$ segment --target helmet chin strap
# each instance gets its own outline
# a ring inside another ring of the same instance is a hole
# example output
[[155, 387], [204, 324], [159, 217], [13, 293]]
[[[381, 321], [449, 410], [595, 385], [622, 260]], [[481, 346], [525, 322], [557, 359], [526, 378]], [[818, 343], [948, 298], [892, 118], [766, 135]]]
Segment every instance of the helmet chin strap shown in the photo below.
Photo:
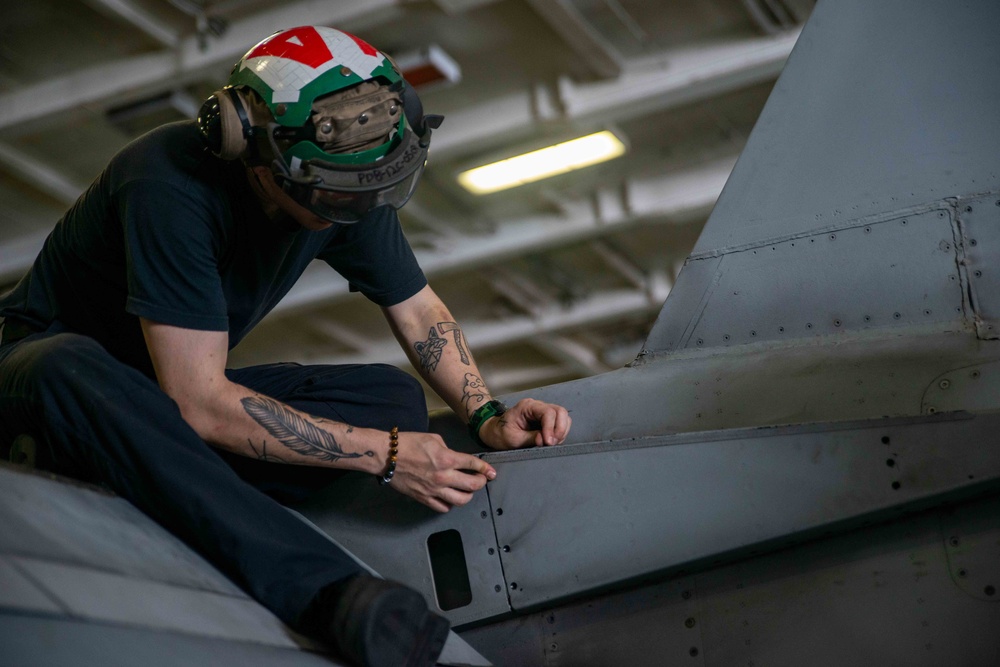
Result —
[[245, 108], [239, 95], [234, 87], [228, 87], [224, 89], [230, 98], [240, 121], [242, 128], [242, 133], [247, 145], [247, 156], [250, 161], [259, 161], [259, 155], [255, 139], [256, 129], [251, 123]]

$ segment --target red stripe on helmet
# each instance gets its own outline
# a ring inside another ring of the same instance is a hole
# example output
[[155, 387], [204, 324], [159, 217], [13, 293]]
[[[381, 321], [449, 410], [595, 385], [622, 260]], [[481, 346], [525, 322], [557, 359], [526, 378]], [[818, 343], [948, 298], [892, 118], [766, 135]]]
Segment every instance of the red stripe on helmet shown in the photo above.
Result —
[[[324, 39], [311, 25], [287, 30], [264, 41], [247, 54], [246, 59], [268, 56], [280, 57], [296, 61], [310, 67], [315, 68], [332, 59], [332, 55]], [[368, 47], [374, 56], [375, 49], [355, 38], [358, 43]]]

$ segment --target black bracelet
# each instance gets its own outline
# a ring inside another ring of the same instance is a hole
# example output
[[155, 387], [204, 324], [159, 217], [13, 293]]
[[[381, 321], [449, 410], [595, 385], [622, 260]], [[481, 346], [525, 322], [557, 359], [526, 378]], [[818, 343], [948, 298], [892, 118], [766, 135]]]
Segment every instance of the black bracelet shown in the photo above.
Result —
[[394, 426], [390, 433], [390, 446], [387, 469], [384, 475], [377, 478], [380, 485], [382, 485], [390, 483], [394, 475], [397, 463], [398, 447], [398, 427]]

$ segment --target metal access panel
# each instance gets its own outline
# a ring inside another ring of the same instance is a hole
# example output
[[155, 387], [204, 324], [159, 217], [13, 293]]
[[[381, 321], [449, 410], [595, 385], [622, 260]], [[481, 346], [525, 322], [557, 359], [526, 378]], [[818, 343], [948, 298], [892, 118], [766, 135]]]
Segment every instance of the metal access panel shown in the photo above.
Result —
[[991, 666], [1000, 664], [1000, 508], [1000, 497], [995, 495], [914, 513], [754, 557], [563, 604], [463, 631], [461, 636], [496, 663], [528, 667], [656, 667], [682, 665], [718, 667], [801, 665], [839, 667], [846, 665]]
[[749, 554], [856, 522], [996, 485], [1000, 479], [999, 415], [953, 414], [868, 422], [738, 430], [486, 455], [499, 474], [488, 487], [511, 608], [520, 611], [690, 564], [720, 562], [733, 555]]
[[[403, 582], [423, 593], [429, 604], [457, 625], [510, 612], [487, 495], [483, 492], [474, 494], [472, 502], [441, 515], [388, 487], [376, 485], [371, 475], [348, 474], [306, 502], [294, 507], [324, 532], [383, 577]], [[465, 576], [455, 572], [464, 568]]]
[[962, 287], [959, 277], [959, 253], [947, 201], [924, 210], [859, 223], [851, 227], [754, 246], [722, 256], [688, 261], [685, 272], [706, 262], [716, 267], [713, 275], [703, 275], [691, 291], [698, 302], [664, 317], [646, 344], [649, 349], [666, 351], [686, 348], [730, 346], [765, 341], [783, 341], [892, 326], [961, 326], [964, 316]]

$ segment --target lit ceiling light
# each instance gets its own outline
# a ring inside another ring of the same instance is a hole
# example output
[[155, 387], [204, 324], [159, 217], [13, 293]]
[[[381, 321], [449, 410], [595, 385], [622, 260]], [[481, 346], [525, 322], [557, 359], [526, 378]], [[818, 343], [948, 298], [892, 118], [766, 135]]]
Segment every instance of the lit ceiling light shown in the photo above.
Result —
[[625, 145], [611, 131], [602, 131], [463, 172], [458, 177], [459, 183], [473, 194], [488, 194], [600, 163], [621, 156], [625, 151]]

